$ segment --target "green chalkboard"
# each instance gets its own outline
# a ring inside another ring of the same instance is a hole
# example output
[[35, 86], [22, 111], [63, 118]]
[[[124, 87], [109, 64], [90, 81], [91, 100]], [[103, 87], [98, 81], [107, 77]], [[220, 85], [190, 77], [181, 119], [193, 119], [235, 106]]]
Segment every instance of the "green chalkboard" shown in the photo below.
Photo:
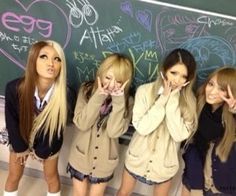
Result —
[[[208, 73], [214, 69], [223, 65], [227, 64], [235, 66], [236, 59], [235, 55], [236, 47], [236, 18], [231, 13], [231, 16], [205, 11], [215, 11], [209, 10], [191, 9], [189, 5], [185, 7], [182, 2], [181, 7], [172, 4], [164, 3], [159, 1], [145, 0], [27, 0], [0, 0], [0, 95], [4, 96], [4, 89], [7, 82], [12, 79], [21, 75], [24, 71], [28, 50], [31, 44], [39, 40], [48, 39], [52, 39], [58, 41], [64, 48], [67, 60], [68, 74], [68, 82], [76, 91], [83, 81], [93, 79], [98, 66], [103, 58], [110, 53], [115, 52], [125, 53], [133, 60], [135, 67], [135, 77], [133, 82], [134, 88], [143, 83], [154, 80], [156, 76], [157, 67], [160, 65], [163, 58], [169, 51], [177, 47], [186, 48], [194, 54], [198, 64], [198, 82], [204, 80]], [[232, 6], [225, 6], [229, 9]]]

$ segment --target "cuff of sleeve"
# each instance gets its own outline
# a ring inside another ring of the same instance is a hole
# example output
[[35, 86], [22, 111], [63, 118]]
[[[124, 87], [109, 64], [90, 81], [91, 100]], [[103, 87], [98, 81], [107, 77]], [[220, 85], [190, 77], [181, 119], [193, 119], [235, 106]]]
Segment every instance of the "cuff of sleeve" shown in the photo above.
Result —
[[167, 106], [166, 107], [167, 110], [170, 109], [177, 107], [179, 104], [179, 98], [180, 94], [178, 91], [177, 93], [175, 92], [174, 94], [170, 94], [170, 95]]
[[100, 94], [98, 93], [100, 92], [96, 91], [93, 96], [92, 96], [90, 100], [93, 100], [93, 97], [95, 102], [93, 103], [97, 102], [98, 103], [104, 103], [102, 102], [106, 99], [107, 95]]
[[156, 104], [159, 105], [163, 105], [164, 106], [167, 102], [169, 98], [169, 96], [160, 95], [158, 99], [156, 100]]
[[229, 108], [229, 112], [233, 113], [231, 114], [236, 114], [236, 109], [232, 108]]
[[125, 101], [125, 96], [124, 95], [122, 96], [112, 96], [112, 102], [115, 103], [119, 103], [117, 104], [121, 103], [124, 103]]

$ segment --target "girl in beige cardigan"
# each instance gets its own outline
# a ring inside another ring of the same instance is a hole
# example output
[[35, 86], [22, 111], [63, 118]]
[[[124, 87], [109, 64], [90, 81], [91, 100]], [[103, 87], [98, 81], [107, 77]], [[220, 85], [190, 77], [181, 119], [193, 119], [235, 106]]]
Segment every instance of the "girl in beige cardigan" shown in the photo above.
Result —
[[[127, 131], [131, 119], [132, 113], [133, 100], [129, 95], [129, 89], [133, 74], [133, 66], [130, 60], [125, 56], [118, 54], [113, 54], [105, 59], [101, 64], [97, 72], [97, 80], [93, 82], [88, 82], [82, 85], [78, 97], [74, 114], [74, 122], [78, 129], [76, 137], [72, 145], [69, 159], [68, 170], [71, 175], [73, 183], [73, 196], [92, 195], [103, 195], [108, 182], [113, 176], [113, 172], [117, 165], [119, 160], [118, 151], [118, 138]], [[90, 190], [87, 189], [90, 184]]]
[[195, 97], [192, 90], [192, 86], [195, 78], [196, 63], [192, 55], [187, 51], [183, 49], [176, 49], [169, 54], [164, 61], [158, 77], [156, 81], [151, 83], [140, 86], [137, 91], [135, 97], [135, 102], [133, 112], [133, 117], [132, 121], [136, 131], [133, 136], [126, 154], [125, 167], [121, 187], [118, 193], [119, 196], [127, 195], [131, 194], [137, 180], [150, 185], [154, 185], [154, 195], [167, 196], [170, 186], [172, 177], [176, 174], [179, 168], [178, 153], [181, 141], [186, 140], [195, 130], [197, 122]]

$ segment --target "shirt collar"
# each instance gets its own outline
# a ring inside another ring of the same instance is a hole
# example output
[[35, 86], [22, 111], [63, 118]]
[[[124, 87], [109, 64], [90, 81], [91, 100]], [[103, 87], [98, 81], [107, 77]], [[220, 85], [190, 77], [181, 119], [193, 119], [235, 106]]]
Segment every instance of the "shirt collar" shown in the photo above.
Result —
[[34, 96], [36, 99], [36, 105], [38, 109], [41, 109], [45, 103], [48, 103], [50, 99], [53, 92], [54, 88], [55, 85], [53, 84], [47, 92], [45, 96], [42, 101], [41, 101], [39, 97], [38, 90], [37, 86], [36, 86], [34, 94]]

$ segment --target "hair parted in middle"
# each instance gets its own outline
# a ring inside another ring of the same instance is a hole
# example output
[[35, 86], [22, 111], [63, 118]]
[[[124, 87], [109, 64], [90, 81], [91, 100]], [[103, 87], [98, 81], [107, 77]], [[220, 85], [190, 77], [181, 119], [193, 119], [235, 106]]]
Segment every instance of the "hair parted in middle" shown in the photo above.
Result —
[[[19, 95], [20, 107], [20, 132], [25, 141], [29, 142], [30, 138], [32, 132], [42, 131], [43, 130], [45, 134], [49, 133], [49, 141], [51, 142], [53, 135], [56, 134], [60, 135], [62, 129], [66, 126], [67, 112], [66, 89], [66, 61], [63, 49], [60, 44], [54, 41], [50, 40], [46, 40], [44, 41], [39, 41], [32, 45], [29, 51], [26, 67], [25, 74], [20, 82], [18, 91]], [[59, 74], [56, 79], [54, 83], [54, 89], [53, 93], [49, 102], [41, 113], [35, 118], [34, 115], [34, 95], [35, 89], [37, 85], [38, 80], [38, 76], [36, 66], [37, 59], [42, 48], [47, 46], [53, 47], [58, 54], [61, 60], [61, 66]]]

